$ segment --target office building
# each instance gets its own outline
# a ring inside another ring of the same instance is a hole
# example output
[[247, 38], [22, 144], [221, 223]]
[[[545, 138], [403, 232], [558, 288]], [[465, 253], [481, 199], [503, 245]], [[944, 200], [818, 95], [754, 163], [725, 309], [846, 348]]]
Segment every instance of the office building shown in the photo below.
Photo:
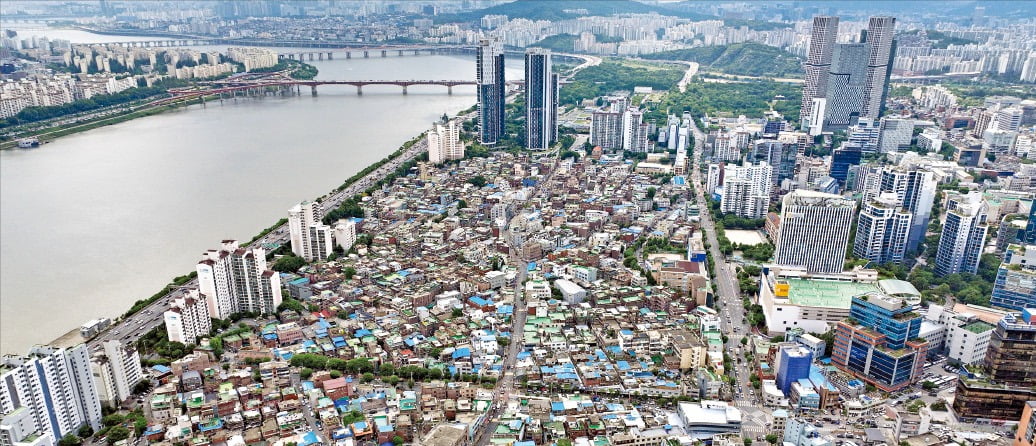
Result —
[[697, 439], [704, 440], [720, 434], [741, 432], [742, 413], [738, 408], [721, 401], [704, 400], [700, 402], [679, 402], [677, 413], [684, 425], [687, 433]]
[[1023, 408], [1023, 412], [1016, 429], [1012, 446], [1036, 446], [1036, 401], [1028, 401]]
[[726, 165], [723, 177], [723, 191], [720, 209], [722, 213], [731, 213], [746, 218], [762, 218], [768, 212], [772, 183], [772, 169], [767, 163], [763, 162], [753, 165], [746, 166]]
[[831, 446], [834, 444], [828, 439], [822, 435], [818, 428], [806, 420], [801, 418], [789, 418], [784, 427], [783, 446]]
[[429, 130], [426, 136], [429, 158], [429, 162], [433, 164], [439, 164], [449, 160], [459, 160], [464, 158], [464, 145], [459, 139], [459, 130], [455, 120], [450, 120], [445, 123], [438, 122], [434, 123], [432, 129]]
[[899, 119], [884, 117], [880, 119], [880, 136], [878, 148], [881, 153], [897, 152], [909, 148], [913, 137], [914, 123], [913, 119]]
[[836, 130], [845, 129], [860, 117], [864, 100], [864, 90], [867, 77], [867, 45], [862, 43], [845, 43], [835, 45], [831, 67], [828, 80], [823, 126], [824, 130]]
[[928, 352], [929, 344], [918, 336], [923, 318], [916, 312], [917, 305], [902, 298], [882, 293], [869, 293], [853, 297], [849, 319], [838, 323], [832, 353], [832, 364], [844, 372], [851, 374], [887, 392], [899, 391], [918, 381], [924, 372], [923, 366]]
[[922, 329], [922, 334], [928, 326], [935, 326], [939, 327], [940, 332], [932, 331], [928, 334], [921, 335], [930, 342], [930, 349], [944, 353], [952, 363], [969, 364], [976, 364], [982, 362], [986, 355], [994, 325], [985, 321], [973, 312], [958, 311], [935, 304], [929, 304]]
[[1003, 260], [999, 266], [997, 276], [994, 282], [990, 303], [996, 306], [1018, 310], [1026, 308], [1036, 308], [1036, 245], [1018, 245], [1012, 244], [1007, 247]]
[[28, 411], [31, 417], [31, 429], [28, 422], [20, 423], [22, 432], [34, 431], [58, 439], [69, 433], [75, 433], [82, 425], [89, 425], [96, 431], [101, 428], [102, 410], [97, 389], [91, 370], [89, 352], [86, 345], [81, 344], [71, 348], [57, 348], [45, 346], [34, 346], [25, 357], [5, 357], [0, 365], [0, 413], [9, 414], [21, 408]]
[[814, 99], [826, 97], [828, 76], [830, 71], [835, 43], [837, 38], [839, 18], [832, 16], [815, 16], [813, 20], [810, 43], [805, 66], [805, 77], [800, 114], [803, 124], [803, 130], [809, 130], [811, 123], [805, 118], [813, 115]]
[[946, 192], [946, 215], [940, 238], [935, 261], [935, 273], [940, 276], [944, 276], [956, 273], [976, 274], [988, 229], [986, 208], [980, 192], [972, 192], [965, 195], [954, 192]]
[[882, 194], [862, 204], [858, 219], [857, 229], [853, 249], [854, 256], [879, 264], [892, 263], [900, 264], [904, 261], [912, 217], [911, 213], [901, 207], [895, 194], [891, 193]]
[[803, 267], [785, 267], [774, 265], [766, 265], [763, 269], [757, 303], [761, 306], [769, 333], [786, 333], [792, 330], [799, 329], [812, 333], [824, 333], [829, 331], [834, 324], [848, 317], [852, 297], [863, 293], [885, 291], [892, 284], [885, 280], [879, 281], [876, 270], [863, 269], [834, 273], [808, 273]]
[[791, 390], [792, 384], [801, 379], [808, 379], [813, 358], [813, 354], [809, 349], [794, 343], [785, 343], [779, 346], [779, 350], [777, 354], [776, 377], [776, 384], [786, 397]]
[[996, 111], [994, 118], [995, 129], [1006, 132], [1017, 132], [1020, 128], [1022, 122], [1023, 110], [1019, 107], [1013, 106], [1011, 107], [1002, 108]]
[[192, 289], [172, 300], [169, 309], [163, 314], [168, 340], [172, 342], [179, 342], [186, 345], [196, 345], [201, 338], [208, 336], [212, 329], [209, 310], [208, 297], [203, 295], [196, 289]]
[[531, 48], [526, 51], [525, 58], [526, 130], [526, 148], [534, 150], [541, 150], [550, 148], [557, 139], [557, 130], [558, 78], [552, 71], [551, 54], [550, 50], [539, 48]]
[[[877, 183], [878, 188], [875, 194], [886, 193], [895, 193], [897, 197], [897, 204], [912, 214], [911, 225], [906, 252], [915, 252], [924, 238], [931, 216], [931, 212], [937, 189], [936, 181], [933, 172], [912, 166], [884, 167]], [[870, 192], [865, 192], [864, 197], [868, 196]]]
[[848, 185], [849, 173], [853, 166], [859, 166], [862, 159], [862, 148], [857, 144], [847, 142], [833, 152], [830, 176], [839, 182], [840, 185], [844, 187]]
[[490, 146], [497, 143], [503, 132], [505, 116], [506, 83], [505, 78], [503, 45], [498, 39], [482, 39], [479, 43], [476, 61], [478, 92], [479, 136], [481, 144]]
[[1030, 211], [1024, 235], [1022, 241], [1026, 244], [1036, 244], [1036, 200], [1030, 202]]
[[330, 227], [321, 223], [321, 203], [305, 201], [292, 207], [289, 211], [288, 223], [292, 248], [293, 253], [309, 262], [326, 259], [331, 253], [333, 248]]
[[343, 251], [348, 252], [355, 243], [357, 239], [356, 230], [356, 222], [351, 219], [339, 219], [334, 226], [334, 236], [335, 242]]
[[20, 407], [12, 411], [4, 413], [0, 413], [0, 445], [5, 446], [54, 446], [58, 444], [51, 434], [47, 433], [42, 433], [37, 430], [32, 414], [29, 410], [24, 407]]
[[219, 319], [227, 319], [231, 314], [245, 312], [263, 314], [273, 314], [282, 300], [279, 275], [267, 268], [266, 253], [262, 247], [241, 248], [236, 240], [224, 240], [219, 250], [210, 250], [203, 254], [203, 259], [196, 267], [200, 293], [206, 296], [210, 316]]
[[1028, 401], [1036, 400], [1036, 352], [1036, 309], [1030, 308], [1019, 312], [1006, 314], [993, 330], [985, 360], [985, 368], [981, 374], [962, 376], [958, 381], [953, 406], [956, 416], [964, 421], [998, 420], [1013, 421], [1019, 419]]
[[861, 116], [873, 119], [878, 119], [884, 110], [888, 87], [888, 82], [891, 72], [895, 52], [894, 31], [896, 18], [887, 16], [870, 17], [865, 36], [865, 41], [868, 48], [868, 56], [866, 68], [866, 79], [864, 89], [864, 100]]
[[118, 340], [114, 339], [103, 342], [103, 353], [95, 354], [92, 360], [92, 367], [94, 379], [98, 390], [98, 397], [101, 402], [111, 407], [119, 407], [121, 403], [132, 397], [134, 386], [144, 379], [139, 352], [131, 345], [124, 344]]
[[783, 199], [781, 222], [775, 248], [775, 264], [785, 266], [802, 266], [809, 272], [835, 273], [843, 271], [844, 261], [849, 237], [850, 227], [855, 209], [855, 202], [836, 195], [799, 189], [787, 194]]

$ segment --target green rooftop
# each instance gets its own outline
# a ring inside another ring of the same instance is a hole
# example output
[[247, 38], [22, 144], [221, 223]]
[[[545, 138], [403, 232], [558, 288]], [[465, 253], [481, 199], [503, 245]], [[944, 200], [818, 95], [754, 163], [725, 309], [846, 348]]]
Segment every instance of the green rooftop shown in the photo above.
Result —
[[842, 281], [816, 280], [792, 278], [782, 279], [789, 284], [789, 299], [792, 304], [804, 306], [850, 309], [852, 297], [869, 292], [880, 292], [876, 284]]
[[981, 334], [994, 329], [995, 328], [993, 325], [983, 321], [975, 321], [964, 326], [963, 329], [971, 332], [977, 334]]

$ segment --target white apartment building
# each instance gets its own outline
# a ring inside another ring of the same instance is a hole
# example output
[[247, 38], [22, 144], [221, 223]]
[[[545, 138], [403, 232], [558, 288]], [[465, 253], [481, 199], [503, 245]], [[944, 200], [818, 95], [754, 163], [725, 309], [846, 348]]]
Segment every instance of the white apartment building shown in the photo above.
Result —
[[97, 385], [99, 398], [101, 402], [111, 407], [119, 407], [120, 403], [132, 397], [133, 388], [139, 382], [144, 379], [139, 354], [131, 345], [124, 345], [121, 341], [112, 339], [103, 343], [103, 353], [96, 354], [92, 361], [92, 365], [94, 380]]
[[911, 225], [912, 214], [899, 205], [897, 197], [894, 193], [883, 193], [878, 196], [862, 204], [858, 219], [858, 223], [853, 250], [853, 254], [862, 259], [867, 259], [878, 264], [889, 263], [902, 263], [905, 257]]
[[723, 183], [723, 191], [720, 210], [724, 213], [733, 213], [741, 217], [750, 218], [762, 218], [768, 211], [772, 186], [772, 168], [767, 162], [761, 162], [754, 165], [744, 166], [728, 165], [725, 169]]
[[939, 151], [942, 146], [942, 131], [934, 127], [930, 127], [924, 129], [917, 137], [917, 147], [926, 151]]
[[33, 347], [25, 357], [5, 357], [0, 366], [0, 413], [10, 413], [20, 408], [28, 410], [31, 414], [33, 429], [40, 434], [48, 434], [53, 438], [60, 438], [69, 433], [75, 433], [83, 424], [90, 425], [95, 431], [101, 428], [102, 411], [96, 384], [91, 371], [88, 347], [82, 344], [68, 349], [43, 346]]
[[855, 201], [833, 194], [799, 189], [791, 192], [784, 197], [781, 215], [781, 221], [775, 246], [775, 264], [785, 266], [802, 266], [809, 272], [830, 273], [842, 272], [852, 219], [855, 211]]
[[182, 343], [186, 345], [197, 344], [199, 339], [208, 335], [211, 331], [211, 322], [209, 310], [208, 297], [203, 295], [196, 289], [191, 289], [186, 294], [174, 299], [169, 309], [163, 315], [169, 341]]
[[432, 128], [426, 135], [429, 157], [429, 162], [436, 164], [440, 164], [447, 160], [456, 160], [463, 159], [464, 155], [464, 146], [459, 140], [459, 132], [455, 120], [450, 120], [445, 125], [441, 123], [435, 123]]
[[288, 223], [293, 253], [309, 262], [326, 259], [332, 253], [333, 247], [330, 227], [321, 223], [321, 204], [313, 202], [305, 201], [289, 209]]
[[7, 446], [55, 446], [57, 442], [50, 433], [39, 433], [36, 428], [34, 420], [30, 411], [23, 406], [8, 413], [0, 414], [0, 445]]
[[935, 260], [935, 273], [940, 276], [963, 272], [976, 274], [985, 240], [988, 230], [986, 205], [983, 200], [981, 192], [972, 192], [965, 195], [947, 192], [946, 197], [946, 214]]
[[590, 143], [600, 147], [604, 150], [614, 150], [622, 148], [622, 135], [623, 113], [612, 110], [606, 111], [596, 111], [591, 114], [591, 122]]
[[336, 244], [345, 251], [349, 251], [355, 243], [357, 238], [356, 231], [356, 223], [350, 219], [339, 219], [334, 226], [334, 237]]
[[266, 68], [275, 66], [279, 62], [277, 52], [269, 49], [250, 47], [229, 47], [227, 50], [227, 55], [230, 60], [243, 64], [246, 72], [258, 68]]
[[203, 254], [203, 260], [198, 263], [197, 269], [200, 292], [208, 297], [209, 316], [225, 320], [229, 315], [239, 312], [253, 312], [263, 314], [273, 313], [282, 300], [280, 281], [279, 276], [267, 268], [265, 249], [260, 247], [250, 248], [240, 248], [237, 240], [224, 240], [219, 250], [210, 250]]

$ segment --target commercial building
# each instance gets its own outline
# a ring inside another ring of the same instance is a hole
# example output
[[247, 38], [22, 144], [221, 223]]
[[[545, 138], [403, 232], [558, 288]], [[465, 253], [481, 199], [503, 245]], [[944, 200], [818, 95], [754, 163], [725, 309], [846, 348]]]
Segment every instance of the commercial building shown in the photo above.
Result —
[[199, 339], [211, 333], [211, 320], [209, 309], [208, 297], [203, 295], [196, 289], [191, 289], [184, 294], [174, 299], [170, 305], [170, 309], [163, 313], [164, 321], [169, 341], [182, 343], [186, 345], [197, 344]]
[[695, 438], [704, 440], [720, 434], [740, 432], [742, 417], [741, 412], [738, 408], [721, 401], [714, 401], [704, 400], [699, 403], [695, 402], [680, 402], [677, 412], [688, 434]]
[[885, 117], [880, 119], [880, 137], [878, 145], [881, 153], [897, 152], [909, 147], [913, 137], [914, 123], [913, 119], [900, 119]]
[[877, 282], [877, 272], [873, 270], [857, 270], [852, 272], [823, 274], [817, 273], [808, 273], [802, 268], [793, 268], [768, 265], [763, 270], [757, 302], [763, 309], [768, 329], [772, 333], [784, 333], [798, 328], [811, 333], [826, 333], [832, 325], [848, 317], [852, 297], [860, 294], [882, 290], [882, 284], [890, 281]]
[[429, 156], [429, 162], [435, 164], [440, 164], [448, 160], [456, 160], [463, 159], [464, 155], [464, 145], [459, 139], [459, 130], [455, 120], [450, 120], [445, 123], [437, 122], [433, 124], [433, 128], [429, 130], [426, 136]]
[[330, 227], [322, 223], [320, 214], [322, 210], [320, 203], [305, 201], [292, 207], [289, 211], [288, 223], [291, 243], [293, 253], [309, 262], [325, 259], [331, 254], [333, 247]]
[[994, 282], [990, 303], [997, 306], [1017, 310], [1028, 308], [1036, 308], [1036, 245], [1016, 245], [1012, 244], [1006, 249], [1003, 262], [999, 265], [997, 276]]
[[837, 195], [799, 189], [791, 192], [784, 197], [775, 251], [775, 264], [783, 266], [800, 266], [805, 268], [807, 272], [832, 273], [842, 272], [852, 219], [856, 202]]
[[[100, 429], [102, 414], [101, 404], [91, 370], [88, 348], [82, 344], [68, 349], [43, 346], [33, 347], [25, 357], [5, 357], [0, 365], [0, 413], [8, 414], [22, 407], [31, 414], [32, 430], [40, 434], [47, 434], [56, 439], [75, 432], [83, 425], [90, 425], [95, 431]], [[28, 422], [24, 422], [22, 432], [28, 432]]]
[[1036, 370], [1033, 366], [1036, 361], [1036, 309], [1029, 308], [1017, 313], [1008, 313], [998, 323], [992, 334], [986, 356], [984, 373], [960, 377], [952, 407], [958, 418], [969, 420], [1006, 420], [1011, 421], [1019, 419], [1028, 401], [1036, 400]]
[[764, 162], [747, 166], [727, 165], [723, 177], [723, 191], [720, 209], [722, 213], [731, 213], [746, 218], [761, 218], [768, 212], [772, 185], [772, 170], [770, 165]]
[[916, 312], [917, 306], [903, 298], [880, 293], [869, 293], [853, 297], [849, 319], [838, 323], [832, 354], [832, 363], [838, 368], [878, 387], [884, 391], [893, 392], [907, 387], [920, 379], [930, 344], [918, 336], [923, 318]]
[[96, 354], [92, 359], [92, 367], [94, 379], [98, 389], [98, 398], [105, 404], [111, 407], [119, 407], [120, 403], [132, 397], [133, 389], [135, 385], [144, 379], [141, 364], [140, 355], [132, 345], [124, 345], [121, 341], [113, 339], [103, 343], [103, 353]]
[[894, 263], [901, 264], [905, 258], [912, 217], [911, 213], [899, 206], [897, 196], [891, 192], [882, 194], [862, 204], [858, 219], [858, 224], [853, 249], [853, 253], [856, 257], [869, 260], [877, 264]]
[[503, 132], [503, 125], [505, 118], [506, 83], [505, 78], [503, 45], [499, 40], [491, 38], [480, 40], [476, 60], [476, 78], [478, 89], [479, 137], [482, 145], [493, 145], [497, 143]]
[[[827, 95], [825, 101], [823, 120], [823, 129], [828, 130], [845, 129], [856, 121], [861, 115], [864, 99], [864, 91], [867, 77], [866, 64], [868, 53], [867, 45], [863, 43], [844, 43], [835, 45], [831, 67], [828, 78]], [[820, 115], [813, 119], [821, 119]]]
[[779, 389], [787, 396], [791, 390], [792, 384], [801, 379], [808, 379], [813, 358], [812, 351], [797, 344], [791, 343], [786, 343], [780, 346], [777, 354], [776, 383]]
[[814, 359], [819, 359], [825, 356], [827, 346], [825, 341], [813, 335], [808, 333], [803, 328], [794, 328], [786, 332], [785, 339], [788, 342], [794, 342], [810, 350]]
[[964, 195], [954, 192], [946, 192], [946, 215], [940, 238], [935, 261], [935, 273], [940, 276], [944, 276], [956, 273], [976, 273], [988, 229], [986, 208], [980, 192], [972, 192]]
[[921, 336], [928, 340], [930, 344], [930, 349], [945, 353], [951, 362], [966, 364], [976, 364], [982, 362], [985, 358], [995, 325], [985, 321], [974, 313], [963, 311], [959, 312], [936, 304], [929, 304], [925, 319], [925, 325], [936, 325], [942, 330], [938, 334], [933, 333], [929, 335], [924, 334], [924, 327]]
[[752, 162], [764, 162], [772, 167], [771, 179], [774, 185], [779, 185], [783, 180], [790, 179], [794, 177], [797, 156], [800, 152], [800, 147], [796, 144], [774, 140], [765, 139], [767, 140], [758, 140], [754, 142], [754, 146], [750, 158]]
[[791, 418], [787, 420], [784, 430], [783, 445], [788, 446], [832, 446], [832, 442], [821, 436], [819, 430], [812, 424], [801, 418]]
[[834, 46], [837, 38], [839, 18], [834, 16], [817, 16], [813, 18], [810, 43], [805, 66], [805, 77], [800, 114], [802, 121], [803, 130], [808, 130], [811, 124], [807, 119], [813, 112], [814, 98], [826, 98], [828, 76], [832, 62]]
[[526, 51], [525, 58], [526, 126], [526, 148], [536, 150], [548, 149], [557, 139], [558, 76], [552, 72], [551, 54], [550, 50], [539, 48], [531, 48]]
[[220, 319], [225, 319], [233, 313], [248, 312], [263, 314], [273, 314], [282, 300], [280, 278], [276, 273], [268, 269], [265, 250], [261, 247], [241, 248], [236, 240], [224, 240], [219, 250], [210, 250], [203, 254], [203, 259], [196, 267], [200, 293], [206, 296], [210, 316]]
[[847, 142], [832, 152], [830, 176], [838, 181], [839, 185], [843, 187], [848, 187], [850, 182], [850, 172], [854, 167], [860, 165], [862, 160], [863, 150], [858, 143]]

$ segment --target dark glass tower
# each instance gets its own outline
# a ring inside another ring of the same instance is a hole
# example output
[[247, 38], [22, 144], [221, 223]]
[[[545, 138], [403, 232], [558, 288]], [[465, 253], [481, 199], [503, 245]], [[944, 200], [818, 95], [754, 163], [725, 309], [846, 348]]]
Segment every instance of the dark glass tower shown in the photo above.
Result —
[[479, 132], [480, 142], [485, 145], [495, 145], [503, 133], [505, 95], [504, 56], [502, 44], [497, 39], [484, 39], [479, 42], [477, 57], [478, 108], [479, 114]]

